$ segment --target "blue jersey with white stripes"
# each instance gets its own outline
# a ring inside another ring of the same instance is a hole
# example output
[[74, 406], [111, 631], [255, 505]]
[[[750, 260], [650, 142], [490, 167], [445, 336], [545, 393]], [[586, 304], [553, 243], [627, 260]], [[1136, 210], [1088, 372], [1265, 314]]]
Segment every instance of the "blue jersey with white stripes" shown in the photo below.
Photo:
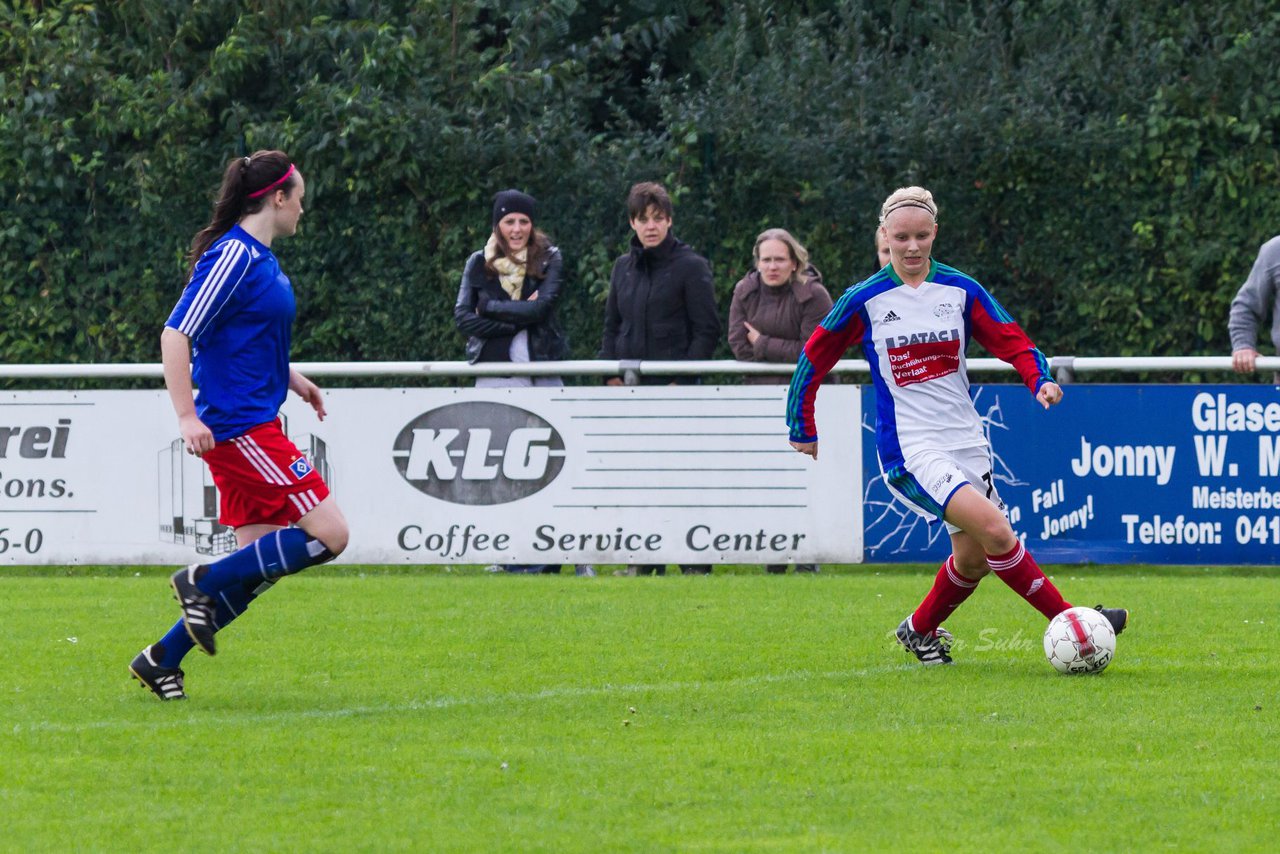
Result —
[[297, 308], [290, 281], [282, 272], [271, 250], [236, 224], [200, 257], [192, 276], [166, 324], [191, 339], [197, 415], [212, 432], [216, 441], [223, 441], [276, 418], [288, 392], [291, 329]]

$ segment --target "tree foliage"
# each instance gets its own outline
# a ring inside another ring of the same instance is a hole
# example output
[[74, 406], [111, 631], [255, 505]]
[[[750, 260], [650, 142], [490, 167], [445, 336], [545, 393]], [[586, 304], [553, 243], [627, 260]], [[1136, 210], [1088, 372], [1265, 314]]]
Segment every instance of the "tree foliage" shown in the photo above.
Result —
[[540, 225], [562, 246], [570, 278], [564, 313], [575, 358], [594, 356], [611, 261], [626, 245], [625, 192], [636, 180], [663, 180], [676, 200], [676, 232], [712, 259], [723, 314], [759, 230], [783, 225], [805, 242], [836, 293], [872, 271], [872, 231], [880, 200], [897, 185], [924, 183], [940, 201], [942, 226], [934, 254], [985, 282], [1050, 354], [1211, 354], [1227, 352], [1226, 309], [1259, 246], [1279, 224], [1280, 12], [1263, 0], [1212, 5], [1118, 0], [872, 0], [868, 2], [637, 0], [628, 3], [567, 0], [361, 0], [0, 2], [0, 186], [6, 209], [0, 224], [0, 356], [10, 362], [155, 361], [159, 328], [181, 289], [186, 246], [205, 221], [222, 166], [230, 157], [268, 146], [289, 151], [308, 178], [308, 209], [299, 235], [277, 249], [300, 294], [297, 359], [461, 359], [450, 310], [463, 262], [486, 239], [492, 193], [514, 185], [541, 199]]

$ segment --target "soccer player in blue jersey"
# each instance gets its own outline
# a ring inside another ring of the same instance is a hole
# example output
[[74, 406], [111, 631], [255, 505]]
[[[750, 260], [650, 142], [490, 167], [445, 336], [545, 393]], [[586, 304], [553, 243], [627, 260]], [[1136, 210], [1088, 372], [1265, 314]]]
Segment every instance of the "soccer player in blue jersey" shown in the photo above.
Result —
[[186, 566], [170, 579], [183, 616], [164, 636], [141, 651], [130, 664], [130, 673], [162, 700], [185, 698], [181, 661], [194, 645], [210, 655], [216, 654], [215, 634], [244, 612], [251, 602], [281, 577], [336, 557], [348, 543], [348, 523], [318, 472], [284, 434], [277, 414], [290, 389], [309, 404], [322, 421], [326, 413], [320, 388], [289, 365], [291, 330], [296, 310], [294, 292], [271, 250], [274, 239], [294, 235], [303, 210], [304, 178], [282, 151], [260, 151], [227, 164], [210, 223], [194, 237], [190, 256], [191, 270], [186, 287], [160, 335], [164, 376], [187, 452], [203, 458], [221, 495], [220, 522], [234, 529], [239, 550], [211, 564]]
[[[788, 389], [787, 414], [793, 448], [816, 459], [819, 446], [813, 407], [821, 380], [850, 346], [861, 346], [869, 363], [876, 397], [877, 451], [886, 482], [894, 496], [923, 517], [946, 524], [953, 547], [922, 604], [895, 630], [898, 641], [925, 665], [950, 664], [951, 635], [940, 624], [970, 595], [984, 576], [991, 571], [1049, 619], [1070, 607], [1012, 530], [992, 477], [991, 448], [969, 393], [965, 349], [971, 336], [996, 356], [1012, 364], [1038, 402], [1046, 408], [1060, 402], [1063, 392], [1048, 373], [1048, 362], [1004, 308], [973, 278], [930, 257], [937, 231], [937, 207], [930, 192], [917, 186], [895, 190], [881, 207], [881, 231], [890, 253], [889, 264], [844, 293], [807, 342]], [[1099, 608], [1118, 633], [1126, 626], [1126, 610]]]

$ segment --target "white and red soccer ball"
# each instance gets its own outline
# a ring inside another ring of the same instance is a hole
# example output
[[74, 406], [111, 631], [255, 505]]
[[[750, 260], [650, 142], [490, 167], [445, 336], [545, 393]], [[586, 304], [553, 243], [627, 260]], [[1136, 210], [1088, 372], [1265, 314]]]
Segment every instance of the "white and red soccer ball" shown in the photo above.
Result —
[[1112, 626], [1105, 616], [1096, 610], [1083, 607], [1073, 607], [1055, 616], [1050, 622], [1044, 634], [1044, 649], [1049, 662], [1059, 671], [1066, 674], [1099, 672], [1106, 668], [1114, 656], [1116, 644], [1116, 636]]

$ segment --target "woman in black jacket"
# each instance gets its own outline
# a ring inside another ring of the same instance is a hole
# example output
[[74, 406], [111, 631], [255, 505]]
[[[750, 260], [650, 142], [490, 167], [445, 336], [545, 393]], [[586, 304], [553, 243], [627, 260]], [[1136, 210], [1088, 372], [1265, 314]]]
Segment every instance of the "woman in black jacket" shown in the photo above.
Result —
[[[608, 360], [710, 360], [721, 334], [710, 265], [704, 258], [672, 234], [673, 206], [665, 188], [656, 182], [641, 182], [631, 187], [627, 201], [629, 223], [634, 233], [628, 253], [615, 260], [607, 299], [600, 358]], [[697, 383], [698, 377], [642, 376], [641, 385]], [[665, 575], [665, 565], [642, 564], [630, 567], [626, 573]], [[684, 574], [710, 575], [711, 565], [680, 565]], [[606, 379], [607, 385], [620, 386], [625, 381], [620, 377]]]
[[[466, 353], [469, 363], [501, 362], [558, 361], [565, 357], [568, 346], [555, 314], [562, 280], [562, 257], [546, 235], [533, 225], [536, 199], [513, 188], [495, 195], [492, 218], [493, 231], [484, 249], [472, 254], [465, 267], [454, 310], [457, 329], [467, 336]], [[476, 387], [561, 386], [560, 377], [479, 377]]]
[[[674, 210], [667, 191], [660, 184], [647, 182], [633, 185], [627, 199], [629, 221], [634, 233], [627, 253], [617, 259], [612, 270], [599, 358], [607, 360], [710, 360], [722, 335], [716, 304], [711, 269], [706, 259], [670, 233]], [[696, 378], [649, 377], [644, 378], [641, 384], [666, 384], [698, 382]], [[607, 379], [608, 385], [622, 385], [622, 378]]]
[[[562, 259], [559, 251], [534, 224], [535, 198], [512, 188], [495, 195], [492, 217], [492, 232], [484, 249], [474, 253], [467, 261], [454, 310], [456, 326], [467, 337], [466, 352], [469, 362], [519, 362], [563, 360], [568, 350], [555, 314], [561, 283]], [[476, 387], [551, 387], [564, 385], [559, 377], [500, 376], [477, 378]], [[494, 565], [487, 570], [520, 573], [559, 573], [560, 565]], [[595, 576], [594, 569], [588, 565], [576, 566], [577, 575]]]

